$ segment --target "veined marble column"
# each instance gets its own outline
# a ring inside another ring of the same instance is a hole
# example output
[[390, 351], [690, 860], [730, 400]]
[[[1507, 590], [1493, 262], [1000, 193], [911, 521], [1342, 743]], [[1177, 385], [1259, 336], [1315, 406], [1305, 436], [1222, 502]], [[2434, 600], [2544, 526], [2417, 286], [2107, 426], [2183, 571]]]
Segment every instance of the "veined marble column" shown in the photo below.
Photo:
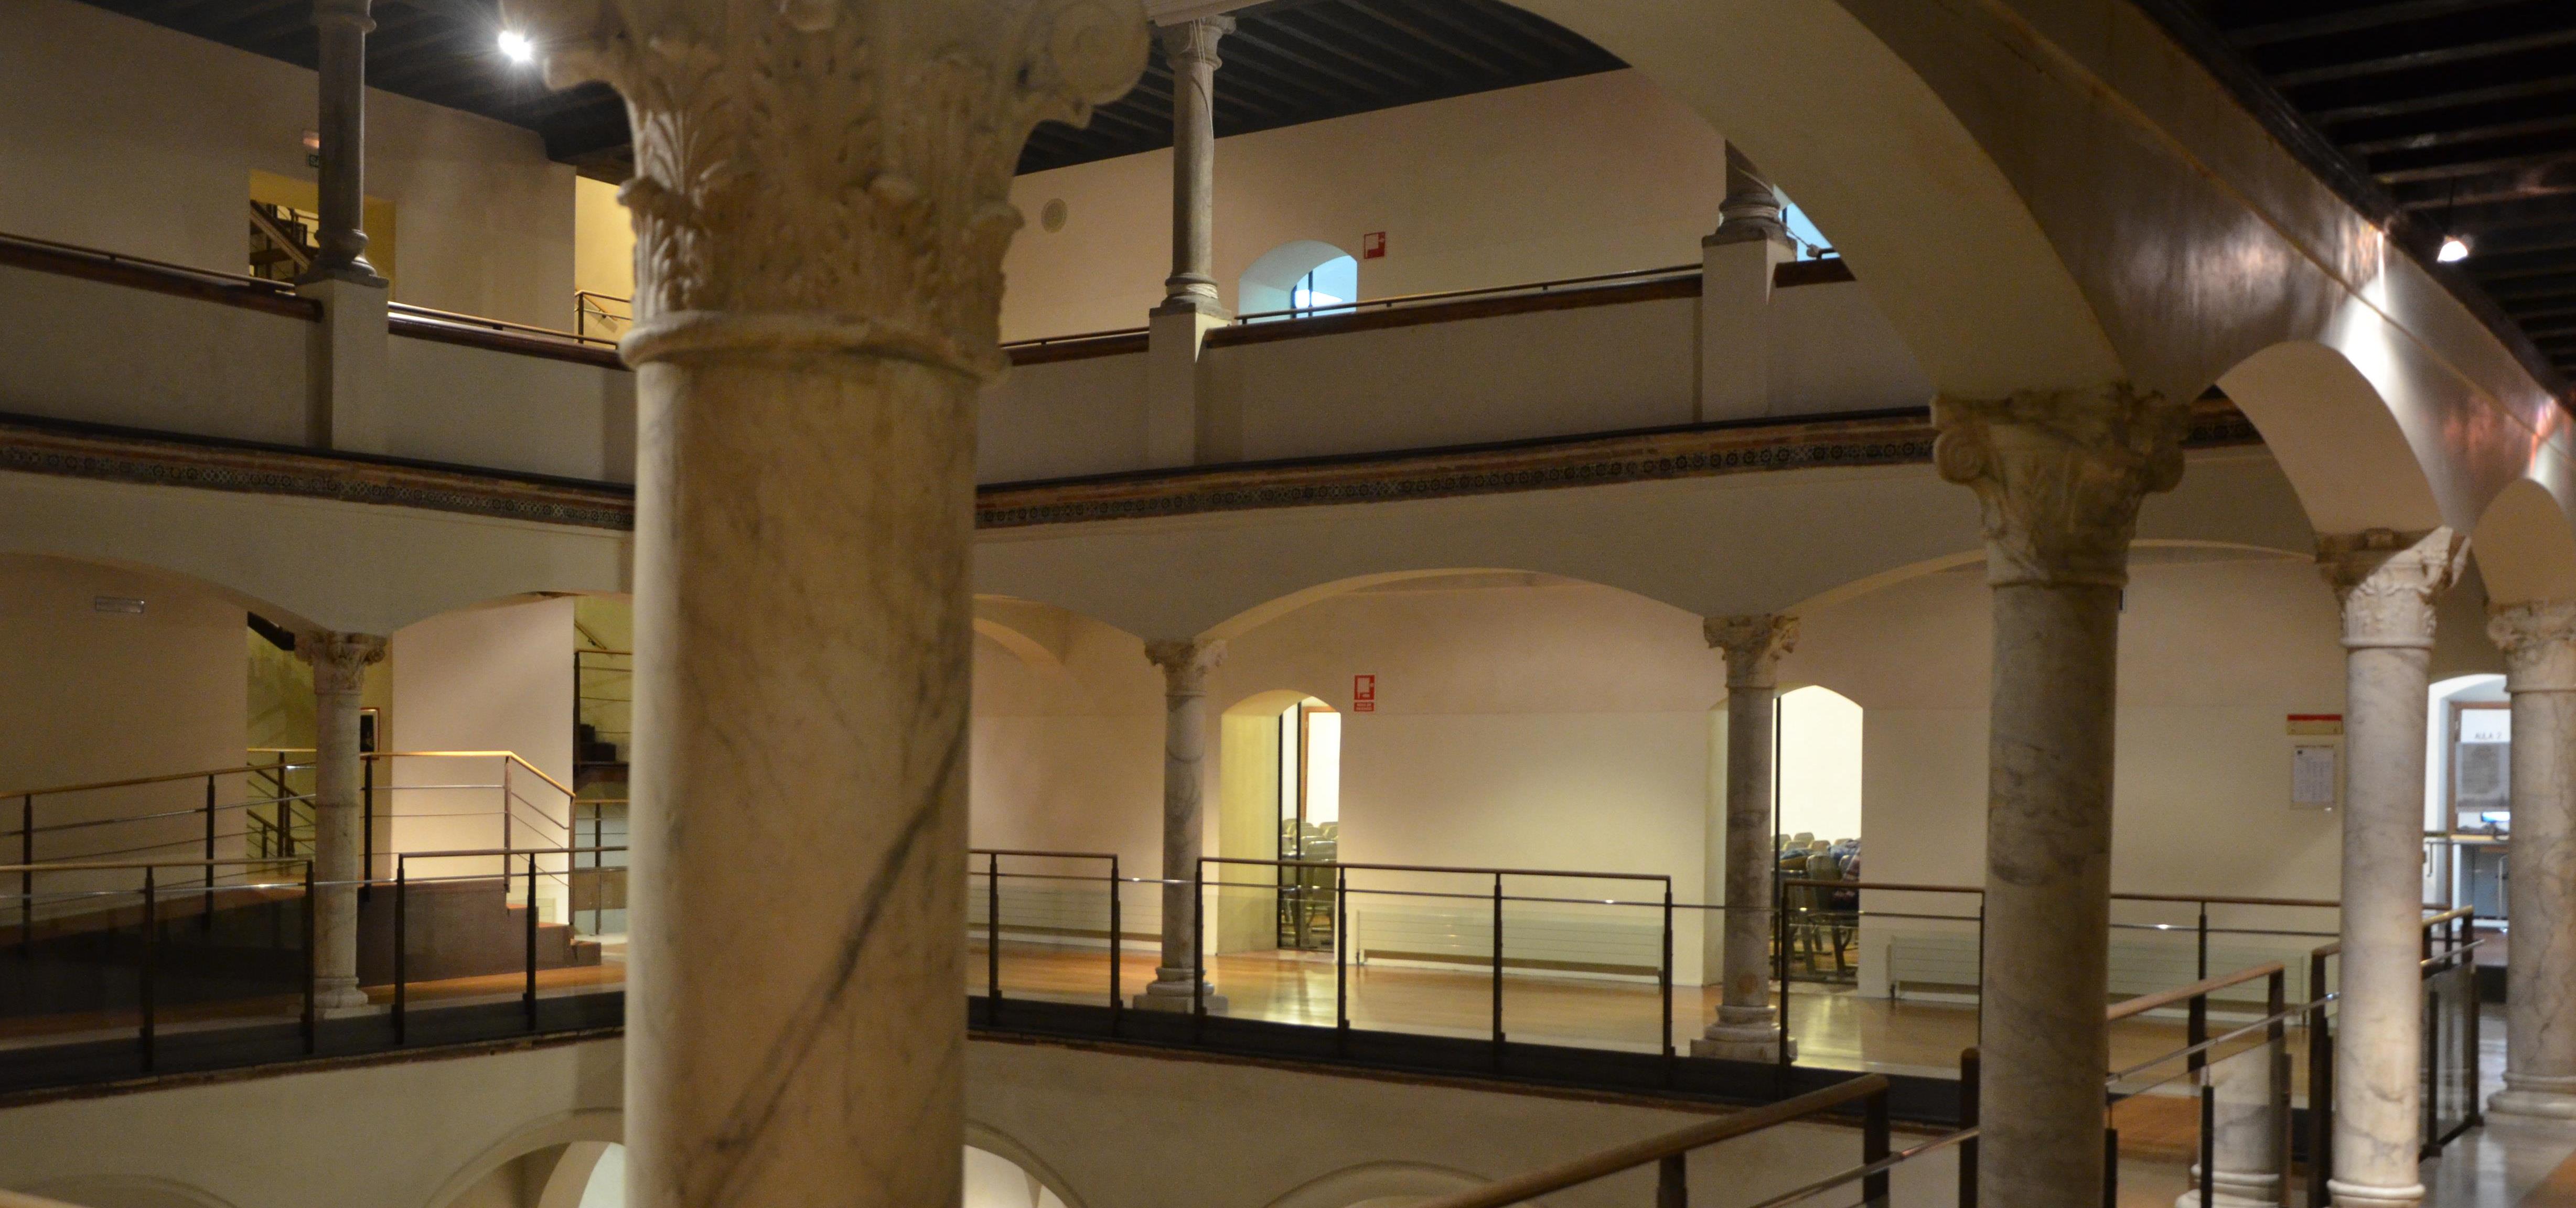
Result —
[[340, 280], [381, 287], [385, 284], [363, 254], [369, 239], [363, 228], [363, 181], [366, 35], [372, 31], [371, 0], [314, 0], [314, 20], [317, 28], [319, 109], [318, 254], [302, 281]]
[[316, 737], [313, 858], [317, 900], [314, 907], [317, 1010], [332, 1011], [365, 1007], [368, 999], [358, 988], [357, 933], [358, 882], [368, 876], [368, 855], [364, 849], [365, 783], [360, 735], [364, 667], [386, 656], [387, 638], [362, 634], [310, 631], [297, 635], [296, 652], [312, 669], [316, 703]]
[[1225, 645], [1222, 641], [1160, 640], [1146, 643], [1146, 656], [1164, 672], [1167, 692], [1166, 742], [1163, 779], [1162, 902], [1161, 917], [1162, 955], [1155, 980], [1133, 1001], [1140, 1008], [1189, 1011], [1202, 1003], [1209, 1012], [1223, 1011], [1227, 1003], [1203, 982], [1194, 987], [1193, 980], [1200, 940], [1194, 911], [1198, 904], [1191, 882], [1198, 874], [1203, 845], [1204, 764], [1209, 726], [1206, 677], [1223, 660]]
[[2576, 1119], [2576, 887], [2576, 691], [2576, 602], [2548, 601], [2497, 607], [2488, 634], [2507, 656], [2512, 716], [2512, 830], [2510, 847], [2508, 1049], [2505, 1088], [2489, 1100], [2490, 1112]]
[[1982, 501], [1994, 622], [1983, 976], [1980, 1201], [1991, 1208], [2057, 1208], [2099, 1201], [2103, 1180], [2107, 1032], [2105, 1018], [2118, 624], [2127, 557], [2140, 501], [2179, 483], [2187, 412], [2182, 404], [2116, 386], [2097, 391], [2029, 392], [1998, 400], [1938, 399], [1935, 462], [1945, 479], [1973, 486]]
[[1777, 1061], [1782, 1037], [1777, 1012], [1772, 1003], [1770, 947], [1774, 930], [1774, 875], [1778, 858], [1775, 850], [1773, 796], [1777, 660], [1794, 646], [1798, 626], [1795, 617], [1761, 614], [1707, 619], [1703, 628], [1710, 645], [1723, 651], [1727, 663], [1723, 990], [1717, 1018], [1691, 1046], [1692, 1056], [1763, 1062]]
[[546, 55], [549, 84], [604, 79], [627, 98], [637, 171], [621, 192], [637, 231], [636, 319], [620, 347], [638, 372], [633, 858], [626, 1092], [630, 1202], [663, 1206], [834, 1204], [879, 1208], [955, 1204], [960, 1182], [971, 613], [968, 568], [976, 396], [1006, 365], [997, 345], [1002, 257], [1021, 220], [1008, 195], [1025, 136], [1040, 119], [1086, 120], [1090, 104], [1121, 96], [1143, 69], [1150, 33], [1134, 0], [504, 0], [505, 17]]
[[2347, 766], [2342, 868], [2342, 942], [2335, 1055], [2334, 1167], [2328, 1188], [2341, 1208], [2394, 1208], [2420, 1203], [2420, 1067], [2423, 1029], [2420, 960], [2429, 657], [2434, 638], [2435, 602], [2456, 578], [2465, 550], [2465, 540], [2445, 528], [2408, 536], [2381, 530], [2320, 538], [2320, 565], [2341, 601], [2347, 668], [2346, 734]]
[[1237, 28], [1234, 17], [1215, 15], [1159, 27], [1159, 35], [1174, 80], [1173, 265], [1162, 310], [1182, 309], [1222, 315], [1219, 290], [1213, 275], [1214, 168], [1215, 148], [1213, 93], [1216, 71], [1223, 65], [1217, 49], [1222, 38]]
[[[2279, 1201], [2280, 1180], [2279, 1141], [2285, 1133], [2275, 1108], [2285, 1101], [2275, 1095], [2277, 1068], [2269, 1048], [2257, 1047], [2218, 1061], [2209, 1066], [2215, 1089], [2213, 1154], [2216, 1173], [2208, 1176], [2215, 1208], [2273, 1208]], [[2176, 1199], [2174, 1208], [2200, 1208], [2201, 1196], [2196, 1184]], [[2203, 1177], [2197, 1161], [2191, 1166], [2194, 1179]]]

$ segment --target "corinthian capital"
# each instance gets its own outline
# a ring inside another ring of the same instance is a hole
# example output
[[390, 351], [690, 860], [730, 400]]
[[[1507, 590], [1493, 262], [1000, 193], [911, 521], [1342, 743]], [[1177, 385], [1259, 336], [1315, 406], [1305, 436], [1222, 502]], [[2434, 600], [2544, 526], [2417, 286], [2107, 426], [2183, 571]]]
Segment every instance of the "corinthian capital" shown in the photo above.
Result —
[[788, 356], [857, 352], [983, 375], [996, 371], [1001, 258], [1022, 220], [1007, 195], [1026, 136], [1041, 119], [1085, 123], [1092, 105], [1120, 97], [1144, 69], [1149, 37], [1138, 0], [503, 0], [504, 17], [541, 47], [550, 85], [604, 80], [625, 96], [634, 133], [636, 173], [621, 192], [637, 227], [636, 321], [622, 345], [630, 362], [709, 354]]
[[2020, 583], [2115, 586], [2125, 585], [2128, 550], [2142, 497], [2177, 486], [2184, 469], [2180, 446], [2189, 424], [2187, 406], [2116, 385], [2097, 391], [2032, 391], [1997, 399], [1938, 398], [1932, 412], [1939, 433], [1933, 457], [1943, 478], [1973, 487], [1981, 499], [1989, 556], [1989, 582], [1999, 586]]
[[1169, 696], [1204, 696], [1206, 676], [1222, 662], [1226, 647], [1224, 641], [1184, 640], [1152, 640], [1145, 644], [1145, 656], [1164, 671]]
[[1203, 67], [1211, 72], [1223, 66], [1217, 50], [1221, 39], [1236, 30], [1236, 19], [1230, 16], [1216, 15], [1159, 26], [1157, 32], [1166, 57], [1174, 67], [1176, 75]]
[[2466, 539], [2445, 527], [2407, 535], [2384, 529], [2319, 537], [2319, 564], [2342, 605], [2343, 645], [2348, 649], [2383, 647], [2430, 648], [2434, 641], [2435, 602], [2456, 580], [2465, 559]]
[[2507, 657], [2507, 685], [2510, 692], [2538, 691], [2553, 692], [2576, 691], [2576, 601], [2536, 601], [2490, 607], [2488, 636]]
[[1799, 631], [1797, 618], [1779, 614], [1751, 614], [1705, 618], [1703, 631], [1710, 646], [1723, 651], [1728, 666], [1728, 688], [1769, 688], [1775, 685], [1778, 659], [1793, 649]]
[[361, 689], [364, 667], [385, 658], [390, 640], [381, 636], [359, 633], [313, 630], [298, 633], [295, 646], [296, 655], [311, 666], [316, 693], [355, 693]]

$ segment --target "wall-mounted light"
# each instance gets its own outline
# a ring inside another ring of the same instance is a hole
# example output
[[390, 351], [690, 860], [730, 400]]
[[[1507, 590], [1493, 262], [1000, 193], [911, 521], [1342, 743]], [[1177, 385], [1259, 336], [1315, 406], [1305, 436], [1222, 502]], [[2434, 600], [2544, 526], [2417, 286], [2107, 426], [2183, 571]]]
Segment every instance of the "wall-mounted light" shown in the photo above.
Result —
[[2463, 236], [2451, 235], [2444, 239], [2437, 252], [2436, 258], [2439, 263], [2455, 263], [2466, 259], [2470, 254], [2470, 244]]
[[534, 42], [525, 35], [515, 30], [503, 30], [498, 33], [497, 44], [502, 55], [514, 63], [524, 64], [532, 61], [535, 54]]

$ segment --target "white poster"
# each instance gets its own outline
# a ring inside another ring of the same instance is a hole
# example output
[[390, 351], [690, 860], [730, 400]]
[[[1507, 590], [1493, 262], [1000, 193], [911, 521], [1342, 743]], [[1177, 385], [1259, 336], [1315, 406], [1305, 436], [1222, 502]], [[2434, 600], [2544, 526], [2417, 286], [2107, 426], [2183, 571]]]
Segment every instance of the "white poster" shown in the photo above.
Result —
[[2337, 803], [2337, 747], [2332, 744], [2301, 744], [2294, 747], [2292, 802], [2294, 807], [2331, 807]]

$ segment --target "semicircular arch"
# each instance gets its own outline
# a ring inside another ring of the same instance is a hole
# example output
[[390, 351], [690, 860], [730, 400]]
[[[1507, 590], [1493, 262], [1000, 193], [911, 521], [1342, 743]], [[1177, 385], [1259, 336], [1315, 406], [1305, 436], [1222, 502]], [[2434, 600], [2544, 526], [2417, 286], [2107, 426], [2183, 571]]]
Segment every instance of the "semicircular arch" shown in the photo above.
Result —
[[2543, 600], [2576, 600], [2576, 526], [2571, 526], [2571, 510], [2540, 482], [2526, 477], [2504, 488], [2479, 519], [2469, 544], [2491, 603], [2512, 604]]

